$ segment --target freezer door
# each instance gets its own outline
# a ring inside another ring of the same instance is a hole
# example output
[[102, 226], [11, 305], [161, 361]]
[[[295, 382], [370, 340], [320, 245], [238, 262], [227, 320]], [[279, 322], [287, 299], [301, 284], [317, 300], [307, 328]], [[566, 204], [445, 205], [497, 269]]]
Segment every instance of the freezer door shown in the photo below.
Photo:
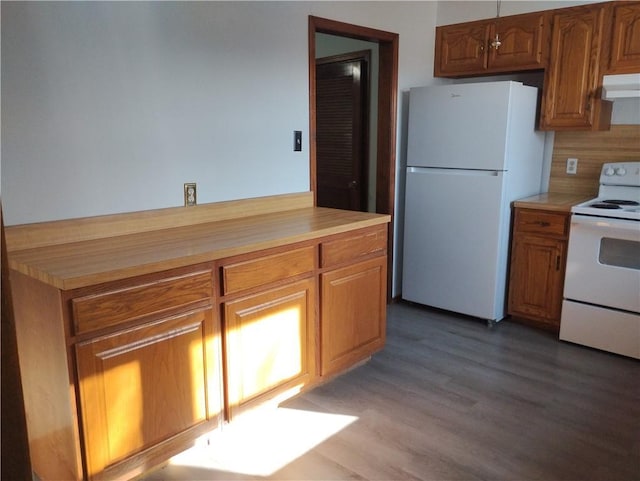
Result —
[[402, 297], [407, 300], [489, 320], [498, 320], [504, 318], [509, 222], [509, 210], [502, 200], [505, 173], [497, 171], [454, 171], [443, 169], [408, 168], [407, 175], [403, 265]]
[[[408, 165], [413, 166], [497, 170], [505, 170], [505, 164], [510, 95], [514, 82], [492, 82], [483, 84], [458, 84], [413, 88], [410, 92], [410, 102], [408, 136]], [[535, 118], [535, 100], [530, 118]]]

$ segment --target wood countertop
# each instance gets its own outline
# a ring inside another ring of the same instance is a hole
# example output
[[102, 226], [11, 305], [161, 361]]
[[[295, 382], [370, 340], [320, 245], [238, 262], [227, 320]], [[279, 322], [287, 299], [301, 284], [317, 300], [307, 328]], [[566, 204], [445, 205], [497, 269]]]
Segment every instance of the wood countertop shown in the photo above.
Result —
[[391, 220], [389, 215], [367, 213], [315, 207], [305, 207], [289, 210], [195, 224], [116, 236], [43, 246], [21, 250], [16, 248], [9, 253], [9, 264], [12, 269], [64, 290], [82, 287], [209, 261], [345, 232], [361, 228], [385, 224]]
[[583, 194], [570, 194], [549, 192], [517, 200], [513, 202], [513, 207], [543, 210], [566, 212], [570, 212], [572, 206], [586, 201], [594, 197], [592, 196], [586, 196]]

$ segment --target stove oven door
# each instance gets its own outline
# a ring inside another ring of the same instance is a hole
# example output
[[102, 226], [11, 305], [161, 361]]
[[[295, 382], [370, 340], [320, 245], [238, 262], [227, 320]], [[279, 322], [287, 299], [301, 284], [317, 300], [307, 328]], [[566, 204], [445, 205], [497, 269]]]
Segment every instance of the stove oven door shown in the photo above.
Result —
[[640, 314], [640, 221], [593, 217], [573, 214], [571, 223], [564, 293], [565, 299], [611, 308], [632, 313]]

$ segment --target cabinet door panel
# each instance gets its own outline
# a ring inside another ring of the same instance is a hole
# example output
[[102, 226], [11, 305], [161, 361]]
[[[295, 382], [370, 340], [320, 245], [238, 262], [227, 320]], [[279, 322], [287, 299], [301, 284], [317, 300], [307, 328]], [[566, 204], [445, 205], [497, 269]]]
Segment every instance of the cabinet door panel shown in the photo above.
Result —
[[215, 371], [219, 368], [216, 357], [217, 353], [212, 328], [212, 311], [208, 309], [181, 316], [147, 324], [132, 329], [79, 344], [76, 349], [84, 437], [89, 475], [94, 475], [106, 467], [167, 439], [220, 414], [220, 392]]
[[640, 72], [640, 2], [627, 2], [615, 6], [610, 68], [610, 73], [631, 73]]
[[[522, 15], [499, 18], [492, 24], [489, 41], [488, 64], [489, 69], [510, 70], [540, 69], [544, 67], [543, 58], [544, 13], [538, 13], [530, 15]], [[497, 37], [502, 44], [496, 48], [492, 43]]]
[[532, 236], [519, 236], [515, 239], [512, 259], [509, 302], [509, 314], [522, 315], [543, 321], [547, 321], [559, 327], [562, 293], [566, 241], [562, 241]]
[[377, 258], [369, 261], [322, 274], [321, 311], [321, 375], [334, 373], [366, 357], [384, 346], [386, 335], [386, 258]]
[[569, 12], [560, 13], [554, 16], [549, 67], [545, 74], [543, 108], [543, 115], [540, 128], [555, 129], [591, 129], [600, 113], [603, 102], [598, 99], [596, 90], [599, 83], [602, 27], [603, 28], [604, 8], [578, 8]]
[[288, 383], [304, 383], [315, 372], [314, 327], [314, 313], [313, 300], [315, 296], [314, 281], [309, 279], [280, 288], [225, 303], [225, 334], [227, 367], [228, 397], [231, 410]]
[[452, 76], [476, 73], [482, 73], [486, 68], [486, 48], [489, 28], [489, 24], [466, 24], [437, 27], [436, 31], [435, 76]]

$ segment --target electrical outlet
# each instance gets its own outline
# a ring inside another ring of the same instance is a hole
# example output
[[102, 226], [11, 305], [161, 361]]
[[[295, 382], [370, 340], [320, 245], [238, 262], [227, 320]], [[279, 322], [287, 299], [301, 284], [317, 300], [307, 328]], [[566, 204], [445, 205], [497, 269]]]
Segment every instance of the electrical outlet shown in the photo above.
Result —
[[184, 183], [184, 206], [194, 206], [197, 204], [197, 200], [196, 183]]
[[566, 167], [566, 173], [569, 174], [575, 174], [577, 173], [577, 169], [578, 159], [576, 158], [567, 158]]

